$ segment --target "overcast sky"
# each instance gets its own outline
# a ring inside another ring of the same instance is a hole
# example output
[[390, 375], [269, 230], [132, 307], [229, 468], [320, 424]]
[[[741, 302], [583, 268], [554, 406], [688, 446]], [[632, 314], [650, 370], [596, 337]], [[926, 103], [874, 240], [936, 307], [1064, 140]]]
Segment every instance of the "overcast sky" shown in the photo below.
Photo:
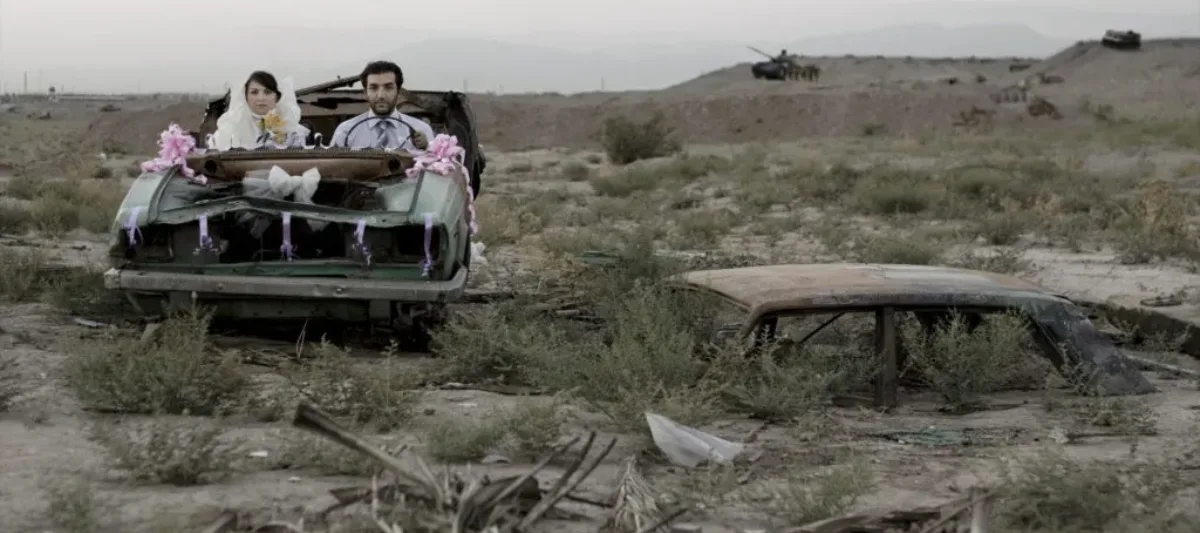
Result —
[[[394, 0], [249, 0], [0, 0], [0, 81], [13, 88], [27, 70], [33, 78], [78, 77], [94, 68], [155, 69], [177, 57], [189, 64], [217, 65], [234, 60], [231, 56], [255, 57], [265, 64], [342, 61], [355, 64], [365, 55], [383, 54], [420, 40], [440, 37], [494, 39], [574, 50], [645, 46], [696, 41], [726, 41], [770, 47], [796, 39], [903, 23], [980, 24], [1004, 22], [1024, 24], [1050, 37], [1067, 39], [1094, 38], [1105, 30], [1079, 13], [1136, 13], [1142, 25], [1162, 25], [1138, 31], [1200, 35], [1200, 0], [1028, 0], [1030, 4], [1059, 8], [1051, 13], [1007, 0], [927, 0], [920, 2], [857, 0], [806, 2], [794, 0], [702, 0], [609, 0], [590, 2], [550, 0], [439, 0], [435, 2], [402, 2]], [[335, 39], [322, 41], [320, 28], [341, 30]], [[70, 83], [90, 85], [101, 81], [72, 79]], [[1103, 20], [1124, 21], [1117, 15]]]

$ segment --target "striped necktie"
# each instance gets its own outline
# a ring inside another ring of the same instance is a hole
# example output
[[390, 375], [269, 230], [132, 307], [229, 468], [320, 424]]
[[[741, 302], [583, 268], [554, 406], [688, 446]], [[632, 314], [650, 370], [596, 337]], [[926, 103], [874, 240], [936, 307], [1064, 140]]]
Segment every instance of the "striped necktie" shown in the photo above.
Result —
[[390, 121], [381, 119], [377, 123], [375, 127], [378, 131], [377, 141], [376, 139], [377, 148], [386, 149], [391, 145], [391, 139], [390, 132], [394, 125]]

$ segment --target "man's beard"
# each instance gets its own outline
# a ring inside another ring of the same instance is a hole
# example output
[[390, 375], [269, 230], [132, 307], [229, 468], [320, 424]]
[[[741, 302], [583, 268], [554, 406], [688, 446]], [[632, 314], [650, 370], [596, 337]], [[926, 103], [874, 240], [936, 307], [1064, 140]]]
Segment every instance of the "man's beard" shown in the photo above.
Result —
[[390, 114], [392, 110], [394, 110], [396, 106], [396, 102], [382, 101], [371, 102], [371, 109], [377, 114]]

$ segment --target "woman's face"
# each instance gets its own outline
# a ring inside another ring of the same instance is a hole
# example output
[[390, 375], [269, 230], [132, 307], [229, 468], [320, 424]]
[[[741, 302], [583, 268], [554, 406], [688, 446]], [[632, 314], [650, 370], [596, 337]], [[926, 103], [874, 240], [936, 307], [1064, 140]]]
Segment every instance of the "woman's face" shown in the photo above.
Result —
[[273, 110], [279, 97], [261, 84], [255, 81], [250, 81], [246, 91], [246, 99], [251, 110], [256, 114], [263, 115]]

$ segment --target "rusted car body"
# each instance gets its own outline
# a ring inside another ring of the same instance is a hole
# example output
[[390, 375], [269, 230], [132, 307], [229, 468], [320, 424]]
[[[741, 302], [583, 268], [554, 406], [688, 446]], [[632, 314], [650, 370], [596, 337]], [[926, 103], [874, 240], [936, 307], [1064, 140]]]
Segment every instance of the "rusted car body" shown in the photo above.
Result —
[[1144, 394], [1155, 390], [1133, 362], [1126, 358], [1108, 338], [1095, 329], [1087, 316], [1074, 303], [1035, 284], [1014, 277], [982, 271], [926, 266], [879, 264], [792, 264], [695, 271], [680, 275], [678, 280], [684, 287], [717, 296], [739, 310], [743, 319], [735, 338], [748, 344], [760, 345], [775, 338], [779, 319], [791, 316], [834, 313], [836, 318], [851, 312], [874, 314], [874, 338], [881, 365], [876, 401], [889, 407], [897, 404], [897, 378], [900, 365], [897, 344], [897, 314], [910, 313], [923, 324], [932, 325], [953, 313], [969, 317], [1001, 312], [1017, 312], [1026, 318], [1036, 346], [1068, 379], [1101, 395]]
[[[408, 151], [356, 150], [323, 147], [318, 144], [308, 148], [205, 151], [187, 157], [186, 166], [206, 179], [202, 182], [183, 176], [182, 166], [140, 175], [125, 197], [112, 228], [110, 244], [111, 269], [105, 273], [106, 288], [122, 292], [145, 315], [158, 315], [197, 303], [214, 308], [216, 316], [236, 318], [328, 318], [347, 321], [411, 326], [419, 340], [427, 341], [427, 330], [441, 321], [446, 305], [464, 292], [471, 262], [470, 222], [472, 201], [463, 174], [443, 175], [428, 171], [411, 178], [405, 172], [415, 164]], [[401, 110], [428, 121], [437, 133], [454, 134], [465, 149], [464, 165], [475, 187], [485, 166], [465, 94], [412, 91]], [[349, 78], [296, 91], [304, 125], [328, 142], [337, 124], [367, 110], [361, 91], [344, 89], [358, 79]], [[310, 203], [250, 194], [250, 176], [267, 174], [275, 166], [294, 177], [315, 169], [321, 177]], [[228, 103], [228, 95], [209, 104], [206, 119], [194, 137], [205, 140]]]

